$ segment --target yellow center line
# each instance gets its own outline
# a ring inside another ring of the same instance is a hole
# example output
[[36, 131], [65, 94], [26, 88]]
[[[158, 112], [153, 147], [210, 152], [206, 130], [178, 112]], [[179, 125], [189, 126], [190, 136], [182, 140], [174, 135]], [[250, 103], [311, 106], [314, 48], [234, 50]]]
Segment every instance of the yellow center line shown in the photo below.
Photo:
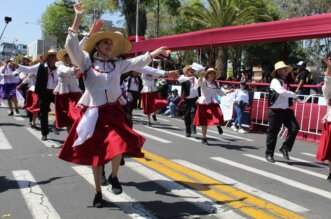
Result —
[[[283, 218], [305, 218], [288, 210], [244, 192], [233, 187], [199, 173], [169, 160], [151, 153], [144, 150], [145, 156], [146, 159], [135, 159], [139, 162], [154, 169], [175, 180], [181, 180], [185, 184], [218, 201], [223, 202], [255, 218], [273, 218], [269, 215], [261, 215], [261, 210], [266, 211], [275, 216]], [[251, 209], [254, 208], [256, 212], [252, 214]], [[250, 209], [247, 213], [247, 209]]]

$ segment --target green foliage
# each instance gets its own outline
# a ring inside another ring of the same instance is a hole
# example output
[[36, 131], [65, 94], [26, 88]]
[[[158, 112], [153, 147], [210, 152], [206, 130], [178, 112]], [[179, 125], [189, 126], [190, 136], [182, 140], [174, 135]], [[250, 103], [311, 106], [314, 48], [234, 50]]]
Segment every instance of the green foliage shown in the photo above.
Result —
[[67, 34], [68, 27], [72, 24], [74, 17], [74, 11], [73, 9], [74, 1], [66, 0], [59, 0], [54, 3], [48, 6], [46, 10], [43, 14], [41, 18], [41, 24], [42, 28], [46, 35], [52, 36], [57, 38], [57, 43], [58, 47], [63, 47]]
[[109, 3], [109, 1], [107, 0], [81, 0], [81, 1], [84, 6], [84, 13], [88, 16], [90, 23], [91, 23], [98, 19], [107, 11], [107, 7]]

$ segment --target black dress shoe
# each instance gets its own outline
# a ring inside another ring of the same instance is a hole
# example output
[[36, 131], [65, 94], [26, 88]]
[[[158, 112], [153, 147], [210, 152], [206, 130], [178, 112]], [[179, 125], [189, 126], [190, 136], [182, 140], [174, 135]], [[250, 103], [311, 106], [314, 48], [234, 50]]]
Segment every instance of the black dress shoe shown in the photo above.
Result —
[[191, 137], [191, 133], [186, 133], [186, 137]]
[[327, 179], [331, 184], [331, 174], [330, 172], [327, 178]]
[[105, 175], [102, 175], [101, 178], [101, 184], [102, 186], [106, 186], [108, 183]]
[[207, 139], [206, 138], [202, 138], [201, 143], [205, 145], [208, 145]]
[[108, 182], [111, 181], [111, 184], [112, 186], [111, 190], [113, 194], [117, 195], [121, 194], [123, 190], [122, 191], [122, 187], [117, 177], [114, 177], [110, 176], [111, 180], [110, 178], [110, 181], [108, 177]]
[[55, 135], [59, 135], [60, 133], [59, 134], [59, 129], [58, 128], [54, 128], [53, 131]]
[[217, 128], [220, 135], [223, 134], [223, 130], [220, 125], [217, 125]]
[[152, 123], [150, 122], [148, 122], [148, 126], [152, 126]]
[[279, 151], [281, 152], [284, 158], [284, 159], [289, 160], [290, 160], [288, 152], [288, 150], [281, 148]]
[[14, 114], [14, 112], [12, 111], [7, 115], [9, 116], [13, 116]]
[[97, 192], [95, 195], [93, 202], [93, 207], [100, 208], [104, 207], [103, 206], [102, 194], [101, 192]]
[[275, 161], [272, 155], [266, 155], [265, 157], [267, 161], [271, 163], [275, 163]]
[[42, 141], [46, 141], [47, 140], [47, 136], [43, 135], [42, 135], [41, 139]]
[[153, 114], [152, 117], [154, 121], [157, 121], [156, 114]]

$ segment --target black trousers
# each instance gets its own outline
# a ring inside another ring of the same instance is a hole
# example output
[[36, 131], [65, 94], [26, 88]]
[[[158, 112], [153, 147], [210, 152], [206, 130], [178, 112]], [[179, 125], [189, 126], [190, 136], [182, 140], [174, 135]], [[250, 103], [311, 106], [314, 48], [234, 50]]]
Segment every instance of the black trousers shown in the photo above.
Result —
[[196, 131], [196, 127], [192, 125], [195, 114], [196, 108], [196, 104], [197, 98], [193, 98], [191, 99], [185, 99], [185, 103], [184, 118], [185, 125], [186, 129], [186, 133], [190, 133], [190, 135], [192, 131]]
[[127, 91], [128, 95], [128, 98], [130, 102], [131, 106], [132, 109], [136, 109], [139, 108], [138, 102], [140, 98], [141, 95], [139, 91]]
[[54, 102], [54, 96], [52, 92], [50, 91], [48, 91], [38, 95], [40, 109], [39, 118], [40, 116], [41, 128], [41, 132], [43, 136], [47, 136], [49, 134], [49, 130], [48, 115], [50, 107], [51, 102], [55, 103]]
[[288, 132], [288, 134], [282, 146], [282, 149], [287, 149], [285, 150], [291, 151], [295, 141], [297, 133], [298, 133], [299, 129], [300, 129], [295, 117], [294, 112], [294, 111], [290, 109], [282, 110], [275, 110], [269, 109], [268, 112], [268, 116], [269, 126], [267, 130], [267, 134], [266, 143], [267, 147], [266, 151], [266, 155], [274, 155], [275, 148], [277, 141], [278, 134], [281, 128], [282, 124], [287, 128]]

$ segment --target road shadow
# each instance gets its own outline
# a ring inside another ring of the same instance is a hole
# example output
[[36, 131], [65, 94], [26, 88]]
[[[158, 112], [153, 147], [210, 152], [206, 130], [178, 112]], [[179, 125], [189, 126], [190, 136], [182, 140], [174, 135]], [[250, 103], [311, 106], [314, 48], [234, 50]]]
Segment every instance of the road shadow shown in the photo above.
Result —
[[4, 192], [11, 189], [20, 189], [20, 186], [24, 188], [36, 186], [34, 185], [41, 185], [48, 184], [55, 180], [63, 178], [64, 177], [53, 177], [46, 180], [37, 182], [33, 182], [25, 180], [15, 180], [9, 179], [5, 176], [0, 176], [0, 193]]
[[[286, 164], [290, 166], [296, 166], [309, 167], [323, 169], [323, 167], [317, 166], [317, 165], [304, 162], [292, 161], [276, 160], [277, 162]], [[328, 165], [324, 166], [327, 167], [327, 166]]]
[[13, 123], [0, 123], [0, 126], [8, 126], [21, 127], [25, 125]]

